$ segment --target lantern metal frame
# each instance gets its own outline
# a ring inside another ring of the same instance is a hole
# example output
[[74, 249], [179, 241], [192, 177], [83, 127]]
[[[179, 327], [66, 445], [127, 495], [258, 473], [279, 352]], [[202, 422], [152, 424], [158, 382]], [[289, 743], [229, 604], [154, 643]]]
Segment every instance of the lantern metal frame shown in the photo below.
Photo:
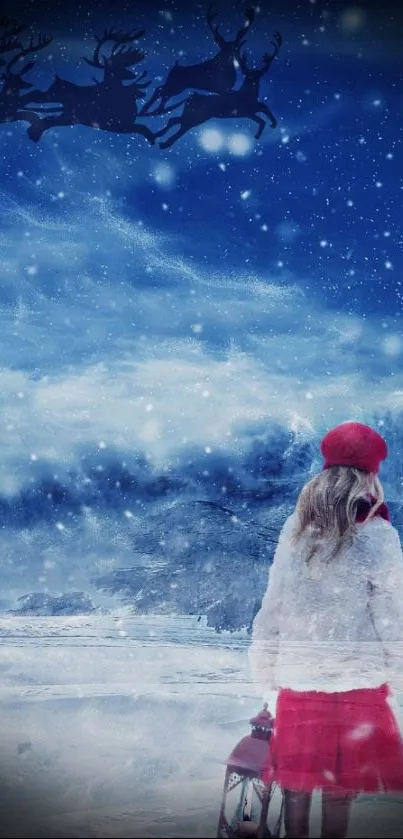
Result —
[[[252, 733], [239, 741], [225, 763], [226, 769], [217, 830], [217, 839], [238, 839], [238, 837], [254, 837], [261, 839], [268, 837], [279, 837], [282, 823], [284, 798], [281, 790], [273, 780], [267, 783], [263, 780], [263, 770], [266, 765], [274, 722], [266, 703], [261, 712], [249, 721], [252, 726]], [[274, 795], [278, 789], [281, 795], [280, 810], [274, 827], [271, 831], [268, 826], [269, 808]], [[243, 785], [237, 806], [230, 819], [226, 813], [228, 797], [239, 785]], [[258, 820], [252, 821], [251, 816], [245, 814], [248, 804], [252, 810], [256, 798], [260, 809]]]
[[241, 798], [242, 804], [251, 790], [256, 796], [260, 804], [260, 815], [256, 832], [249, 833], [250, 836], [255, 836], [259, 839], [267, 839], [267, 837], [279, 837], [280, 833], [283, 813], [283, 798], [280, 807], [280, 811], [274, 828], [270, 831], [267, 822], [270, 804], [274, 794], [278, 788], [274, 783], [266, 784], [258, 778], [254, 777], [237, 767], [228, 766], [225, 775], [224, 786], [217, 831], [217, 839], [236, 839], [240, 838], [239, 826], [243, 821], [241, 812], [240, 819], [236, 818], [237, 814], [235, 811], [235, 819], [229, 821], [226, 812], [226, 808], [228, 796], [238, 785], [245, 783]]

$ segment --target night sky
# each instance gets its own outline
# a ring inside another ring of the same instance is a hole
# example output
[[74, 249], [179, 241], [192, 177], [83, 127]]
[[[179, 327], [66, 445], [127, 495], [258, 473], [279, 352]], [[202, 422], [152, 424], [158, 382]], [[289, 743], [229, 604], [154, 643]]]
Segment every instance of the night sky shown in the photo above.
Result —
[[[83, 465], [90, 457], [127, 464], [141, 455], [157, 472], [186, 461], [189, 446], [212, 458], [226, 452], [239, 459], [275, 423], [299, 435], [320, 433], [339, 420], [370, 420], [388, 410], [397, 415], [403, 404], [401, 312], [402, 254], [402, 68], [403, 10], [396, 3], [262, 2], [247, 35], [248, 58], [258, 67], [277, 30], [284, 40], [259, 93], [279, 121], [275, 130], [267, 125], [259, 142], [254, 139], [256, 126], [247, 119], [214, 119], [192, 130], [166, 151], [141, 136], [76, 125], [48, 129], [36, 143], [27, 136], [28, 122], [19, 121], [0, 126], [3, 149], [0, 190], [2, 270], [1, 299], [1, 373], [0, 494], [11, 503], [45, 476], [64, 485], [88, 480]], [[82, 60], [93, 55], [94, 37], [106, 27], [147, 30], [140, 44], [148, 52], [138, 69], [147, 69], [151, 94], [177, 59], [185, 65], [211, 58], [216, 50], [205, 19], [204, 3], [149, 2], [60, 5], [42, 2], [4, 8], [39, 33], [54, 36], [27, 77], [43, 93], [57, 74], [78, 85], [90, 85], [99, 73]], [[216, 3], [220, 34], [233, 37], [243, 21], [244, 4]], [[60, 532], [52, 526], [43, 536], [43, 551], [59, 551]], [[166, 116], [143, 119], [153, 131], [164, 126]], [[4, 532], [13, 565], [12, 537]]]
[[[77, 171], [81, 169], [83, 152], [118, 157], [122, 171], [113, 178], [114, 189], [124, 200], [128, 216], [169, 237], [181, 236], [181, 254], [209, 270], [256, 273], [288, 286], [294, 279], [327, 307], [361, 315], [400, 315], [400, 265], [402, 240], [400, 227], [401, 177], [400, 145], [402, 88], [401, 44], [403, 13], [396, 3], [326, 3], [309, 1], [301, 3], [262, 3], [250, 32], [248, 46], [258, 65], [275, 30], [281, 30], [285, 43], [267, 78], [263, 78], [262, 91], [279, 122], [276, 130], [266, 129], [260, 143], [252, 143], [254, 126], [246, 120], [214, 122], [205, 125], [227, 136], [245, 134], [245, 155], [233, 155], [215, 135], [206, 135], [207, 152], [199, 138], [203, 129], [195, 129], [168, 152], [152, 149], [139, 137], [104, 135], [79, 128], [49, 131], [38, 148], [25, 141], [23, 124], [14, 125], [6, 151], [6, 170], [2, 178], [5, 190], [21, 194], [21, 183], [14, 181], [17, 167], [33, 178], [48, 171], [46, 155], [57, 144]], [[92, 72], [79, 57], [91, 54], [93, 34], [107, 26], [146, 28], [144, 47], [149, 51], [144, 64], [151, 78], [164, 75], [177, 58], [184, 64], [211, 57], [214, 47], [204, 18], [205, 4], [175, 2], [76, 4], [71, 8], [54, 2], [28, 4], [27, 12], [22, 6], [19, 18], [54, 36], [51, 58], [37, 60], [39, 74], [56, 67], [69, 78], [89, 82]], [[243, 5], [220, 3], [218, 19], [224, 32], [236, 31], [242, 20]], [[92, 192], [100, 188], [107, 175], [100, 166], [86, 182]], [[146, 175], [145, 168], [160, 167], [160, 183]], [[168, 166], [175, 172], [174, 185], [170, 183]]]
[[[39, 165], [46, 172], [46, 151], [57, 142], [78, 170], [84, 148], [118, 157], [124, 170], [115, 179], [115, 188], [125, 200], [128, 215], [171, 237], [183, 236], [182, 256], [220, 271], [267, 274], [282, 286], [295, 278], [326, 306], [361, 315], [398, 315], [400, 308], [399, 264], [402, 240], [399, 225], [401, 182], [399, 143], [402, 84], [401, 42], [403, 15], [396, 3], [327, 3], [322, 2], [262, 4], [250, 32], [248, 45], [258, 64], [275, 30], [282, 31], [284, 45], [261, 89], [280, 123], [273, 132], [268, 126], [260, 143], [249, 142], [244, 155], [229, 154], [225, 146], [207, 152], [200, 140], [201, 130], [195, 129], [168, 152], [150, 148], [142, 139], [96, 134], [79, 128], [49, 132], [38, 150], [25, 140], [21, 123], [12, 130], [12, 153], [6, 148], [7, 175], [2, 182], [10, 190], [17, 166], [35, 176]], [[133, 3], [76, 4], [69, 12], [66, 5], [29, 3], [29, 13], [19, 15], [54, 35], [53, 59], [42, 63], [42, 69], [57, 65], [74, 80], [90, 81], [91, 71], [79, 58], [91, 52], [91, 37], [106, 26], [145, 28], [146, 61], [149, 77], [164, 76], [177, 58], [184, 64], [211, 57], [214, 46], [204, 18], [205, 5], [201, 3]], [[221, 4], [218, 9], [223, 32], [237, 29], [242, 19], [243, 4]], [[252, 141], [255, 126], [243, 119], [235, 125], [228, 121], [208, 123], [225, 137], [239, 131]], [[160, 166], [160, 180], [167, 180], [165, 202], [160, 183], [138, 174], [150, 162]], [[175, 185], [168, 189], [169, 176], [164, 164], [175, 170]], [[93, 177], [93, 187], [101, 186], [102, 170]], [[221, 140], [211, 134], [210, 147], [215, 149]], [[87, 38], [84, 51], [79, 40]]]

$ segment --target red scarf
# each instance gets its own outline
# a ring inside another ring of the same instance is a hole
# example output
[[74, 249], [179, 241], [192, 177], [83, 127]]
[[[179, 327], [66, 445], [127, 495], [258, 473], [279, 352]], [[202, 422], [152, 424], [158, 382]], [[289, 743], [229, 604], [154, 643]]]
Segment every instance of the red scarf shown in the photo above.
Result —
[[[362, 498], [358, 505], [356, 517], [356, 522], [360, 523], [364, 521], [367, 517], [370, 510], [377, 500], [372, 498], [370, 502]], [[386, 503], [382, 503], [375, 513], [375, 516], [379, 516], [386, 520], [390, 522], [390, 516], [388, 508]]]

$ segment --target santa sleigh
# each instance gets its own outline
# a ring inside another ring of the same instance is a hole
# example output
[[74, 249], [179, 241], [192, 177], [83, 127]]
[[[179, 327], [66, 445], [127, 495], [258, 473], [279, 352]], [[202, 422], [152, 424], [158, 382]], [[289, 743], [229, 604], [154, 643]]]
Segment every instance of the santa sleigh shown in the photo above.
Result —
[[280, 837], [283, 813], [283, 794], [275, 783], [263, 781], [264, 769], [270, 765], [270, 742], [274, 725], [274, 720], [265, 704], [261, 712], [250, 720], [252, 731], [238, 742], [225, 763], [226, 767], [222, 799], [217, 832], [218, 839], [234, 839], [238, 837], [255, 837], [259, 839], [266, 837]]

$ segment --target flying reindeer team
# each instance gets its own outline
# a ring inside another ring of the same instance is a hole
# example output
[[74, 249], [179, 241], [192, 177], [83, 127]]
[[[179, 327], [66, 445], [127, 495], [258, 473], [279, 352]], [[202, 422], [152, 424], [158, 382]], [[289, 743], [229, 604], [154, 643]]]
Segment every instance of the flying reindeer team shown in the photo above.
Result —
[[[253, 8], [245, 11], [245, 22], [233, 39], [225, 40], [215, 23], [216, 15], [210, 7], [207, 13], [207, 22], [219, 51], [212, 58], [194, 65], [181, 65], [177, 62], [168, 72], [165, 82], [155, 89], [148, 101], [139, 107], [139, 100], [144, 99], [151, 81], [147, 80], [147, 70], [136, 72], [135, 67], [145, 59], [146, 52], [137, 45], [146, 31], [120, 32], [110, 29], [97, 38], [92, 57], [84, 59], [88, 65], [102, 73], [101, 81], [93, 77], [92, 83], [80, 85], [56, 75], [46, 91], [39, 90], [25, 78], [35, 66], [36, 56], [52, 43], [52, 38], [40, 36], [36, 39], [32, 38], [25, 45], [21, 39], [26, 27], [9, 18], [0, 18], [0, 62], [2, 87], [0, 93], [0, 123], [29, 122], [28, 137], [37, 142], [44, 132], [52, 128], [81, 124], [97, 129], [120, 133], [139, 134], [151, 144], [160, 138], [159, 147], [168, 148], [190, 130], [212, 119], [248, 118], [257, 124], [256, 139], [260, 138], [268, 122], [273, 129], [278, 123], [266, 103], [259, 98], [261, 79], [269, 70], [282, 44], [281, 33], [275, 32], [271, 53], [265, 53], [261, 67], [251, 67], [245, 47], [245, 37], [256, 16]], [[179, 115], [170, 117], [166, 125], [156, 131], [138, 121], [138, 117], [151, 118], [158, 117], [180, 109]], [[188, 90], [188, 96], [177, 103], [171, 101]], [[238, 78], [237, 68], [243, 76], [240, 86], [235, 89]]]

